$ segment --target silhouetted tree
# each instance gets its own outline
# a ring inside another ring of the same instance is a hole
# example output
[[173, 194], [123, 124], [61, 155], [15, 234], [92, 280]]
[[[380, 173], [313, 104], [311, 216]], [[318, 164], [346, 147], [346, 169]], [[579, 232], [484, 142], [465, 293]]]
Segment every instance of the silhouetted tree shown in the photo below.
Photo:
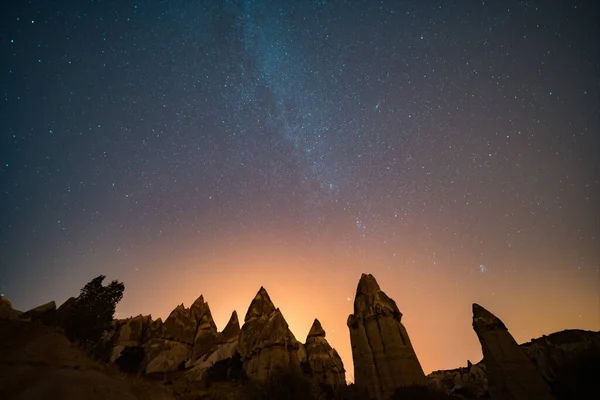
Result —
[[96, 348], [102, 348], [102, 353], [108, 352], [105, 334], [111, 327], [116, 306], [123, 296], [124, 284], [115, 280], [106, 286], [101, 285], [106, 276], [101, 275], [89, 282], [81, 289], [81, 293], [76, 299], [71, 311], [65, 320], [65, 332], [70, 340], [79, 342], [89, 349]]

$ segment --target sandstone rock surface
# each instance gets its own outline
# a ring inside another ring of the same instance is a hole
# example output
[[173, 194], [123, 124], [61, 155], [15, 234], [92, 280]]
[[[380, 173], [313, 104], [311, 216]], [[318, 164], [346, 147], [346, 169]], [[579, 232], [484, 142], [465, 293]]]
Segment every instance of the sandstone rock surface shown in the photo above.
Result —
[[[589, 376], [600, 369], [600, 332], [579, 330], [565, 330], [540, 337], [519, 345], [526, 355], [533, 363], [558, 398], [600, 398], [600, 382]], [[475, 364], [468, 363], [467, 367], [448, 370], [435, 371], [427, 376], [427, 384], [432, 387], [447, 394], [467, 399], [488, 398], [488, 383], [485, 363], [481, 361]]]
[[56, 312], [56, 304], [53, 300], [49, 302], [41, 305], [21, 314], [19, 318], [22, 319], [40, 320], [45, 321], [53, 319]]
[[12, 303], [5, 297], [4, 296], [0, 296], [0, 306], [8, 307], [12, 308]]
[[484, 358], [483, 361], [486, 366], [490, 397], [495, 400], [517, 400], [536, 399], [540, 400], [553, 399], [550, 389], [535, 366], [516, 342], [501, 320], [478, 304], [473, 304], [473, 327], [480, 341]]
[[196, 330], [194, 338], [192, 356], [191, 355], [192, 361], [206, 354], [211, 348], [217, 337], [217, 328], [214, 322], [208, 303], [204, 302], [203, 296], [200, 296], [191, 306], [190, 311], [192, 318], [195, 322], [196, 326]]
[[196, 322], [189, 309], [180, 304], [169, 315], [162, 325], [160, 337], [163, 339], [168, 340], [175, 341], [192, 345], [194, 342], [196, 331]]
[[118, 343], [128, 346], [133, 346], [140, 345], [143, 340], [145, 332], [149, 325], [151, 320], [151, 316], [138, 315], [138, 316], [131, 318], [127, 319], [124, 325], [120, 328], [119, 334]]
[[325, 337], [326, 334], [319, 320], [315, 319], [311, 328], [308, 334], [305, 346], [307, 358], [307, 362], [310, 367], [312, 378], [318, 383], [334, 387], [343, 386], [346, 384], [345, 371], [342, 360], [336, 350], [331, 347]]
[[367, 391], [370, 397], [380, 400], [389, 398], [397, 388], [416, 384], [424, 385], [426, 381], [424, 373], [413, 348], [405, 328], [401, 322], [402, 315], [395, 302], [382, 291], [372, 275], [362, 274], [357, 289], [354, 305], [354, 313], [349, 316], [348, 320], [354, 365], [355, 369], [354, 373], [356, 386]]
[[481, 362], [477, 364], [473, 364], [467, 361], [468, 366], [449, 370], [437, 370], [426, 376], [427, 381], [427, 385], [440, 392], [460, 398], [471, 399], [487, 398], [488, 392], [488, 387], [485, 364]]
[[162, 323], [160, 337], [165, 340], [174, 341], [187, 344], [193, 349], [190, 355], [191, 360], [195, 360], [208, 352], [215, 341], [217, 336], [217, 329], [210, 311], [210, 308], [201, 295], [192, 305], [189, 309], [183, 306], [183, 304], [179, 305], [174, 309], [166, 320]]
[[19, 311], [13, 309], [12, 307], [12, 303], [7, 299], [3, 296], [0, 296], [0, 319], [18, 319], [19, 317], [22, 313]]
[[184, 368], [186, 362], [189, 358], [191, 354], [191, 346], [184, 343], [158, 338], [150, 340], [143, 345], [145, 356], [143, 364], [146, 374], [169, 372], [180, 370]]
[[64, 326], [65, 323], [69, 316], [72, 312], [75, 306], [77, 299], [74, 297], [70, 297], [57, 309], [54, 320], [54, 324], [60, 326]]
[[[567, 369], [572, 370], [572, 366], [577, 364], [586, 359], [600, 361], [600, 332], [577, 330], [565, 330], [541, 337], [520, 345], [524, 352], [537, 368], [547, 382], [554, 382], [560, 378], [559, 373]], [[596, 366], [600, 371], [600, 363]]]
[[[186, 308], [183, 304], [177, 306], [163, 323], [161, 319], [153, 321], [149, 318], [143, 324], [141, 335], [136, 331], [135, 339], [140, 339], [138, 343], [143, 344], [146, 353], [144, 362], [147, 373], [174, 371], [190, 365], [197, 359], [203, 356], [210, 351], [217, 338], [217, 329], [208, 305], [202, 295], [196, 299], [190, 308]], [[130, 335], [131, 330], [124, 325], [121, 329], [125, 336]], [[120, 337], [119, 344], [123, 344], [125, 338]], [[137, 322], [132, 321], [128, 324], [134, 323], [138, 326]], [[122, 350], [124, 346], [117, 350]]]
[[262, 286], [251, 303], [245, 318], [245, 322], [240, 331], [238, 349], [243, 361], [243, 369], [249, 378], [260, 380], [264, 380], [276, 369], [300, 368], [300, 361], [304, 359], [303, 345], [297, 341], [279, 309], [276, 309], [265, 289]]
[[146, 316], [138, 315], [138, 316], [127, 319], [118, 323], [119, 327], [116, 333], [117, 337], [114, 346], [111, 360], [114, 361], [119, 357], [122, 351], [128, 346], [141, 346], [144, 341], [147, 329], [151, 322], [151, 316]]
[[233, 341], [237, 341], [240, 331], [240, 326], [238, 316], [236, 311], [233, 311], [228, 322], [226, 326], [223, 330], [218, 336], [217, 343], [225, 343]]
[[228, 358], [232, 358], [237, 352], [238, 339], [240, 330], [239, 322], [237, 312], [233, 311], [229, 321], [223, 331], [219, 333], [211, 349], [199, 359], [193, 363], [193, 368], [185, 375], [192, 380], [201, 380], [206, 370], [211, 367], [214, 363]]
[[147, 331], [145, 333], [143, 342], [144, 341], [145, 342], [151, 339], [159, 337], [161, 330], [163, 322], [161, 318], [159, 318], [156, 320], [150, 321]]

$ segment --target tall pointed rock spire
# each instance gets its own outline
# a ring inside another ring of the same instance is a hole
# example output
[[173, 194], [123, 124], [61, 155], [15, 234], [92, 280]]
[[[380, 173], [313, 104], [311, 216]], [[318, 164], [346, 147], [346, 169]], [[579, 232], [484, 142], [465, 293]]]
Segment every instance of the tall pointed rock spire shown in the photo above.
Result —
[[389, 398], [397, 388], [418, 384], [425, 384], [425, 376], [411, 343], [406, 330], [401, 321], [402, 314], [393, 299], [389, 298], [380, 288], [375, 278], [369, 274], [362, 274], [357, 289], [354, 305], [354, 313], [349, 316], [348, 320], [355, 371], [355, 382], [358, 387], [367, 390], [370, 397], [380, 400]]
[[240, 327], [237, 312], [234, 310], [227, 324], [219, 336], [219, 341], [222, 342], [229, 342], [227, 341], [237, 340], [240, 331]]
[[249, 378], [260, 380], [266, 379], [272, 371], [282, 368], [294, 367], [299, 369], [301, 354], [300, 350], [303, 345], [296, 340], [280, 310], [275, 307], [265, 289], [261, 287], [251, 303], [246, 314], [244, 323], [239, 334], [238, 349], [243, 361], [243, 370]]
[[244, 320], [246, 322], [251, 319], [256, 318], [267, 318], [276, 309], [268, 294], [266, 290], [261, 286], [255, 297], [252, 301], [249, 307]]
[[539, 372], [511, 335], [502, 321], [489, 311], [477, 304], [473, 304], [473, 327], [480, 341], [487, 372], [489, 390], [491, 398], [495, 400], [526, 400], [530, 399], [543, 400], [549, 400], [553, 399], [550, 389]]

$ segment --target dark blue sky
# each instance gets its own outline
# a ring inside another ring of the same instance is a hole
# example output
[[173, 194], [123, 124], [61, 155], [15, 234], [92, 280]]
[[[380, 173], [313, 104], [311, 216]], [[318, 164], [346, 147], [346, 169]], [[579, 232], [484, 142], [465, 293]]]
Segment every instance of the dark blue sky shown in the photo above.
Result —
[[[471, 323], [460, 323], [448, 340], [461, 343], [451, 355], [436, 348], [434, 333], [445, 321], [467, 317], [474, 301], [519, 324], [523, 338], [565, 328], [600, 328], [599, 160], [600, 132], [598, 5], [593, 1], [401, 1], [7, 1], [0, 16], [0, 185], [0, 288], [18, 309], [26, 309], [53, 299], [61, 303], [99, 273], [125, 282], [127, 292], [119, 310], [122, 315], [149, 313], [164, 318], [179, 302], [191, 303], [201, 292], [210, 301], [221, 329], [233, 306], [243, 313], [260, 284], [267, 288], [301, 340], [315, 317], [319, 317], [348, 364], [346, 318], [360, 272], [372, 272], [410, 321], [408, 329], [426, 369], [455, 365], [478, 346], [466, 337]], [[532, 321], [523, 309], [548, 308]]]

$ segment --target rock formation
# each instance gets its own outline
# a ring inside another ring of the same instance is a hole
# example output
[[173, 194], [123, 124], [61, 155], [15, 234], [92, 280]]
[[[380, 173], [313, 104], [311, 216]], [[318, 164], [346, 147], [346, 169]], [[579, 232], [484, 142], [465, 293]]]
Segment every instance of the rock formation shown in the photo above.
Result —
[[194, 338], [192, 356], [192, 361], [206, 354], [211, 348], [217, 337], [217, 328], [215, 324], [211, 313], [208, 304], [204, 302], [203, 296], [200, 296], [193, 304], [190, 309], [193, 319], [196, 323], [196, 333]]
[[43, 322], [50, 321], [54, 319], [56, 311], [56, 304], [53, 300], [49, 302], [34, 308], [24, 313], [19, 316], [20, 319], [24, 319], [39, 320]]
[[54, 324], [60, 326], [64, 326], [69, 316], [72, 312], [75, 306], [77, 298], [71, 297], [65, 301], [57, 310], [55, 315]]
[[191, 347], [187, 344], [175, 341], [157, 338], [148, 340], [144, 345], [145, 359], [144, 364], [146, 373], [149, 374], [175, 371], [183, 369], [191, 354]]
[[160, 334], [160, 338], [187, 344], [191, 346], [194, 342], [196, 331], [196, 322], [189, 309], [180, 304], [169, 315], [162, 325]]
[[535, 366], [516, 342], [501, 320], [485, 309], [477, 304], [473, 304], [473, 327], [480, 341], [486, 367], [490, 395], [493, 400], [500, 400], [553, 399], [550, 389]]
[[3, 296], [0, 296], [0, 306], [5, 307], [13, 308], [12, 307], [12, 303], [7, 299]]
[[219, 361], [234, 357], [237, 352], [238, 340], [240, 329], [237, 312], [233, 311], [229, 321], [223, 331], [219, 333], [211, 349], [201, 358], [194, 362], [193, 367], [186, 375], [189, 379], [196, 380], [200, 380], [203, 376], [206, 370], [214, 364]]
[[565, 330], [541, 337], [520, 345], [520, 346], [542, 375], [547, 382], [555, 382], [564, 378], [559, 375], [563, 372], [575, 372], [576, 366], [580, 364], [596, 363], [597, 368], [600, 368], [600, 332], [577, 330]]
[[159, 319], [152, 321], [151, 319], [148, 326], [148, 328], [145, 332], [143, 340], [143, 342], [145, 342], [160, 335], [162, 328], [163, 322], [161, 318], [157, 318]]
[[[600, 397], [600, 382], [588, 375], [593, 375], [594, 371], [600, 369], [600, 332], [577, 330], [565, 330], [541, 337], [519, 345], [526, 355], [533, 363], [558, 398], [595, 398]], [[427, 384], [432, 387], [444, 393], [467, 399], [489, 398], [488, 393], [488, 381], [484, 361], [474, 364], [468, 363], [468, 367], [449, 370], [433, 371], [427, 378]]]
[[401, 321], [402, 315], [395, 302], [382, 291], [372, 275], [362, 274], [357, 289], [354, 305], [354, 313], [349, 316], [348, 320], [354, 365], [355, 384], [361, 389], [366, 389], [370, 397], [380, 400], [389, 398], [397, 388], [416, 384], [425, 385], [425, 376], [412, 346], [406, 330]]
[[341, 359], [336, 350], [331, 347], [325, 338], [326, 334], [318, 319], [315, 319], [307, 337], [305, 345], [307, 357], [307, 362], [310, 368], [312, 378], [319, 384], [325, 384], [332, 387], [343, 386], [346, 384], [345, 375], [345, 370]]
[[475, 364], [467, 361], [467, 367], [458, 368], [450, 370], [437, 370], [426, 376], [428, 386], [440, 392], [460, 398], [472, 399], [487, 398], [488, 392], [488, 384], [486, 374], [486, 367], [482, 362]]
[[264, 380], [276, 369], [299, 368], [301, 360], [305, 360], [304, 346], [296, 340], [279, 309], [276, 309], [265, 289], [261, 287], [249, 307], [239, 336], [238, 349], [243, 361], [243, 369], [249, 378], [260, 380]]
[[115, 335], [116, 339], [111, 360], [114, 361], [118, 358], [122, 351], [128, 346], [141, 346], [143, 343], [145, 338], [145, 334], [151, 322], [151, 316], [145, 316], [139, 315], [136, 317], [130, 318], [123, 321], [118, 321], [118, 327]]
[[237, 341], [240, 331], [240, 327], [237, 312], [234, 310], [225, 328], [219, 335], [217, 339], [217, 344], [224, 343], [232, 342], [233, 341]]
[[167, 372], [180, 369], [206, 354], [211, 348], [217, 338], [217, 330], [208, 305], [201, 295], [188, 310], [183, 304], [177, 306], [163, 323], [159, 320], [148, 323], [148, 334], [145, 338], [146, 342], [143, 345], [145, 352], [144, 364], [147, 373], [158, 372]]
[[12, 303], [7, 299], [3, 296], [0, 296], [0, 319], [17, 319], [22, 313], [19, 311], [13, 309], [12, 307]]

